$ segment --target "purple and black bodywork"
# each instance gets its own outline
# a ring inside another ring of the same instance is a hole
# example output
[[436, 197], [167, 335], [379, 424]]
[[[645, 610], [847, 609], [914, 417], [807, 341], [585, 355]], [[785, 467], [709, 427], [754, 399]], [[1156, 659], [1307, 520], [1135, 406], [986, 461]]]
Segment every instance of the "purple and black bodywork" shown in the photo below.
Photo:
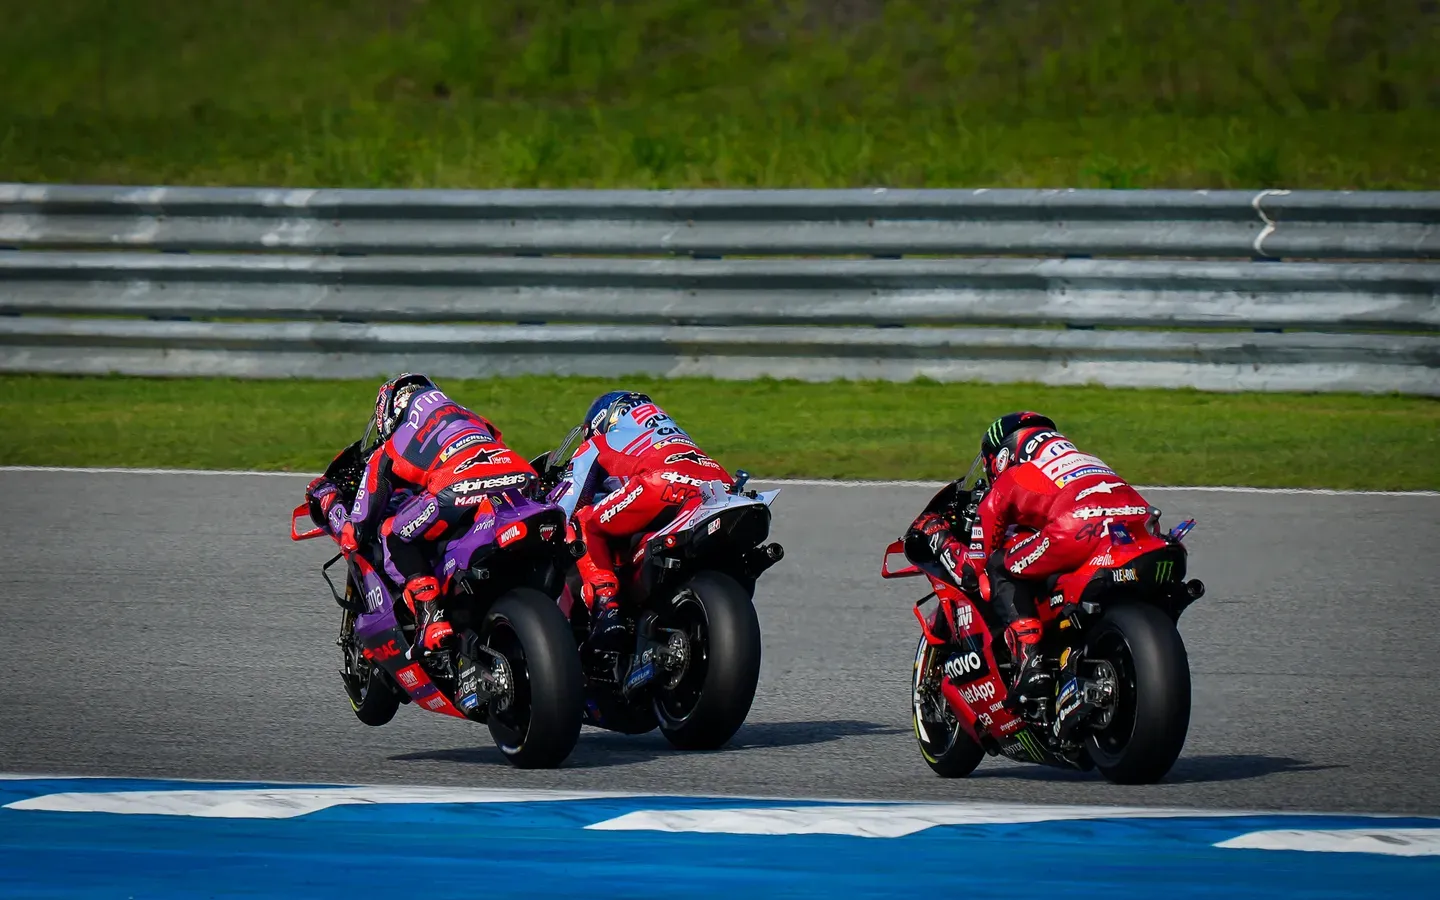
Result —
[[[441, 585], [442, 603], [457, 635], [478, 624], [490, 602], [517, 585], [539, 589], [554, 601], [565, 587], [557, 562], [566, 553], [564, 512], [553, 504], [537, 502], [513, 489], [494, 493], [477, 506], [474, 522], [466, 532], [441, 544], [435, 574]], [[414, 622], [400, 595], [403, 581], [381, 540], [351, 556], [344, 595], [331, 584], [336, 603], [353, 615], [353, 639], [365, 661], [384, 670], [407, 701], [434, 712], [485, 721], [485, 709], [472, 690], [446, 690], [436, 683], [434, 665], [422, 664], [418, 648], [413, 646]], [[352, 503], [363, 468], [364, 456], [358, 441], [341, 452], [326, 470], [326, 479], [339, 486], [345, 503]], [[313, 500], [295, 509], [291, 538], [302, 540], [335, 533]], [[402, 513], [410, 494], [392, 496], [387, 515]], [[297, 532], [294, 520], [308, 515], [315, 529]], [[342, 559], [339, 555], [326, 564], [326, 569]]]

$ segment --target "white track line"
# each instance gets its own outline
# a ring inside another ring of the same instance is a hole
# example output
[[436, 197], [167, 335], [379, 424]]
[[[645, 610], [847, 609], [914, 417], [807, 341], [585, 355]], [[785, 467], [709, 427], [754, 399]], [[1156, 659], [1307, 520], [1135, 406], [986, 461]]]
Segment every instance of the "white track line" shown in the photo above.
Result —
[[[312, 478], [320, 473], [310, 473], [252, 470], [213, 470], [172, 468], [0, 466], [0, 472], [70, 473], [123, 475], [200, 476], [242, 476]], [[1154, 486], [1138, 485], [1141, 491], [1170, 491], [1278, 495], [1423, 497], [1440, 497], [1440, 491], [1429, 490], [1386, 491], [1303, 488], [1271, 488], [1236, 486], [1182, 486], [1164, 485]], [[752, 478], [753, 482], [771, 485], [870, 488], [940, 488], [949, 482], [912, 480], [849, 480]]]

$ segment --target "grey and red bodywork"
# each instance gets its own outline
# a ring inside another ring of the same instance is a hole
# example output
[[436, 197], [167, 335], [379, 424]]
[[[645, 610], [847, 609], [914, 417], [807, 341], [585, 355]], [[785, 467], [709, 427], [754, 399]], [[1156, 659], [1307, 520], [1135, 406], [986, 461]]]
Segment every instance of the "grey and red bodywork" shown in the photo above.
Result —
[[[363, 606], [353, 628], [365, 657], [385, 668], [416, 704], [424, 709], [461, 718], [467, 718], [434, 683], [420, 665], [409, 658], [410, 645], [395, 614], [395, 604], [400, 595], [399, 578], [383, 541], [376, 541], [375, 552], [380, 556], [381, 572], [363, 551], [349, 555], [354, 580], [361, 592]], [[435, 572], [440, 581], [442, 597], [450, 594], [458, 575], [469, 569], [486, 550], [508, 547], [536, 532], [541, 539], [549, 541], [564, 516], [554, 504], [536, 502], [513, 490], [486, 496], [476, 508], [475, 520], [465, 532], [442, 543]], [[317, 524], [313, 530], [300, 531], [295, 528], [296, 519], [310, 516], [309, 503], [297, 507], [292, 516], [291, 539], [304, 540], [327, 534], [339, 544], [338, 536], [330, 529]], [[406, 506], [407, 497], [392, 498], [391, 508]], [[536, 524], [535, 519], [545, 519], [544, 524]]]
[[[1009, 691], [997, 665], [992, 632], [977, 601], [945, 578], [942, 570], [911, 564], [897, 570], [889, 569], [889, 556], [904, 553], [904, 539], [893, 541], [887, 548], [881, 574], [885, 579], [926, 575], [938, 602], [929, 615], [921, 611], [922, 600], [913, 608], [928, 647], [972, 652], [981, 664], [968, 667], [958, 679], [947, 676], [941, 680], [941, 693], [967, 735], [978, 743], [991, 738], [1003, 749], [1030, 756], [1044, 750], [1033, 743], [1023, 748], [1013, 746], [1026, 723], [1004, 705]], [[1157, 551], [1172, 551], [1184, 558], [1179, 542], [1143, 530], [1138, 533], [1122, 524], [1115, 524], [1083, 565], [1059, 577], [1037, 601], [1037, 613], [1047, 633], [1071, 626], [1069, 619], [1099, 575], [1107, 583], [1137, 583], [1135, 563]], [[989, 604], [989, 579], [982, 569], [979, 575], [980, 601]], [[1034, 532], [1011, 535], [1008, 549], [1034, 536]], [[952, 642], [941, 635], [941, 630], [956, 636]]]

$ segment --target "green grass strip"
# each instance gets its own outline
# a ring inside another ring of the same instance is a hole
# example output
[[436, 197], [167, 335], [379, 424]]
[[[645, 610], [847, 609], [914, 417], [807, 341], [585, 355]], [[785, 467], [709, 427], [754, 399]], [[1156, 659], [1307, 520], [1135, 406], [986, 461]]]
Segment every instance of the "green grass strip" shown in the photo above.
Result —
[[[729, 382], [695, 378], [614, 380], [533, 376], [490, 380], [439, 380], [451, 396], [494, 419], [511, 444], [529, 456], [550, 448], [580, 419], [594, 395], [623, 386], [651, 393], [707, 450], [731, 468], [746, 468], [756, 476], [867, 479], [943, 479], [958, 476], [973, 458], [983, 429], [1003, 412], [1027, 408], [1046, 412], [1083, 448], [1098, 455], [1135, 483], [1392, 490], [1440, 488], [1440, 401], [1400, 396], [1237, 394], [1025, 385], [849, 382], [820, 384], [785, 381]], [[0, 375], [0, 464], [245, 469], [319, 471], [338, 448], [359, 436], [370, 413], [378, 381], [264, 381]]]

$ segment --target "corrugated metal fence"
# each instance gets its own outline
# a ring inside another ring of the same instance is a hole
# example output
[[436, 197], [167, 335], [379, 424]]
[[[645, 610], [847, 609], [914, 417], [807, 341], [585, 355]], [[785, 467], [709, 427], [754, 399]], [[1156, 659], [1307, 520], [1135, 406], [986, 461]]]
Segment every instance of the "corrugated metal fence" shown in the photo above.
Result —
[[1235, 389], [1397, 391], [1440, 396], [1440, 193], [930, 190], [762, 191], [390, 191], [0, 186], [0, 370], [354, 378], [416, 368], [454, 377], [518, 372], [707, 374], [740, 377], [1018, 380]]

